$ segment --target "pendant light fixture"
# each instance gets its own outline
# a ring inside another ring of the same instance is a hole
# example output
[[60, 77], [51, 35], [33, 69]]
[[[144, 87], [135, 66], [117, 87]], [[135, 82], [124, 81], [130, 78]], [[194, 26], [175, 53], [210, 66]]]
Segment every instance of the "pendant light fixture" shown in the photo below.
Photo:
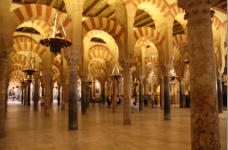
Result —
[[[36, 58], [32, 57], [32, 48], [30, 51], [29, 57], [30, 57], [27, 66], [26, 64], [26, 68], [22, 70], [23, 72], [27, 74], [27, 79], [26, 79], [30, 84], [32, 82], [33, 74], [38, 71], [36, 70], [34, 64], [32, 63], [35, 63], [35, 59]], [[32, 39], [33, 41], [32, 35], [32, 31], [31, 34], [31, 49], [32, 47], [32, 41], [33, 43]], [[32, 21], [32, 29], [33, 27], [33, 19]]]
[[[56, 13], [54, 23], [52, 37], [49, 37], [49, 36], [45, 38], [40, 40], [40, 43], [45, 46], [47, 47], [50, 46], [50, 51], [55, 54], [60, 53], [62, 48], [68, 47], [72, 45], [72, 42], [68, 39], [65, 37], [67, 36], [64, 28], [62, 24], [62, 22], [59, 16], [58, 15], [58, 0], [56, 0]], [[56, 34], [56, 30], [58, 22], [59, 22], [61, 27], [64, 34], [63, 36], [62, 33], [60, 33]]]

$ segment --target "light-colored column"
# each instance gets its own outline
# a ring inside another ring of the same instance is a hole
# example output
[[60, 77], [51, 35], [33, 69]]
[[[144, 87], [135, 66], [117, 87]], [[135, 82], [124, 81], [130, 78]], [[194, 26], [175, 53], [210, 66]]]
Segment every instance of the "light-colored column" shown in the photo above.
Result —
[[125, 67], [123, 73], [123, 79], [124, 93], [123, 108], [123, 124], [126, 125], [130, 125], [131, 123], [131, 92], [132, 94], [131, 89], [131, 74], [130, 67]]
[[53, 94], [53, 88], [52, 84], [53, 80], [52, 65], [51, 66], [52, 62], [52, 55], [50, 51], [47, 51], [46, 55], [44, 56], [46, 57], [44, 62], [42, 62], [43, 74], [42, 81], [43, 79], [43, 89], [42, 87], [43, 92], [44, 96], [43, 94], [44, 102], [44, 114], [47, 118], [48, 117], [51, 115], [51, 105], [53, 97], [52, 92]]
[[192, 150], [221, 150], [220, 142], [219, 129], [218, 106], [216, 88], [216, 78], [215, 59], [213, 46], [212, 23], [211, 18], [212, 14], [211, 11], [212, 1], [208, 0], [178, 0], [179, 6], [185, 9], [186, 13], [185, 17], [188, 21], [187, 27], [188, 31], [188, 36], [190, 63], [190, 84], [191, 90], [190, 94], [191, 100], [191, 134]]
[[68, 56], [69, 72], [69, 88], [68, 111], [68, 129], [71, 130], [77, 130], [78, 128], [78, 113], [77, 104], [78, 100], [77, 93], [77, 83], [78, 75], [77, 68], [79, 65], [82, 54], [82, 15], [84, 0], [79, 0], [75, 1], [71, 1], [71, 10], [70, 15], [72, 22], [72, 28], [71, 33], [72, 37], [72, 47], [70, 48], [70, 52]]

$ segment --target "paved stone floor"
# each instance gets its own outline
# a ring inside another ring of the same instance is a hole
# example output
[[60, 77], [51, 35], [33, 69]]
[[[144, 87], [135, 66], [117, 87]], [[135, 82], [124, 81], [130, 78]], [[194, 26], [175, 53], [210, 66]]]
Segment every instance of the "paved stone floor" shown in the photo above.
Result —
[[[190, 150], [190, 124], [189, 109], [172, 108], [172, 120], [168, 121], [163, 121], [163, 112], [159, 109], [144, 108], [144, 112], [138, 112], [136, 109], [132, 114], [132, 126], [122, 126], [122, 108], [118, 108], [117, 113], [113, 114], [110, 109], [105, 107], [93, 106], [91, 105], [86, 115], [79, 114], [79, 130], [69, 132], [67, 129], [67, 111], [62, 111], [55, 106], [53, 106], [52, 116], [49, 118], [44, 117], [41, 109], [37, 112], [33, 112], [31, 106], [30, 110], [27, 106], [23, 106], [19, 104], [9, 104], [8, 109], [6, 127], [7, 137], [0, 140], [0, 150]], [[226, 149], [227, 124], [226, 123], [226, 111], [222, 114], [220, 114], [220, 127], [222, 150]]]

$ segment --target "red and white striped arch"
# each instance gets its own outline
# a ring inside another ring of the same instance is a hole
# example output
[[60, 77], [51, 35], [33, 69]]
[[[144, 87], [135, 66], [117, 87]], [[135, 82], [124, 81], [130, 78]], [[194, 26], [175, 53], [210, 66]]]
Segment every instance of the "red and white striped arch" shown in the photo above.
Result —
[[151, 5], [156, 5], [157, 8], [160, 8], [160, 13], [161, 11], [164, 15], [164, 17], [172, 16], [173, 18], [173, 16], [170, 10], [170, 6], [167, 2], [166, 0], [123, 0], [124, 2], [124, 4], [125, 6], [131, 4], [136, 8], [138, 8], [138, 7], [141, 3], [146, 2], [153, 4]]
[[[26, 21], [33, 19], [39, 19], [47, 21], [49, 24], [53, 24], [56, 12], [56, 9], [53, 8], [45, 5], [35, 4], [26, 4], [21, 7], [17, 8], [18, 9], [13, 10], [13, 14], [18, 21], [18, 24], [20, 24]], [[63, 25], [65, 28], [69, 25], [70, 21], [68, 18], [66, 13], [58, 12], [60, 18], [61, 18]], [[59, 27], [60, 29], [60, 26]]]
[[156, 46], [161, 45], [162, 45], [162, 44], [164, 40], [164, 39], [159, 32], [153, 29], [154, 28], [144, 27], [139, 27], [141, 28], [136, 28], [136, 30], [134, 30], [134, 36], [136, 40], [136, 41], [143, 38], [151, 40]]
[[222, 22], [221, 21], [218, 17], [214, 15], [212, 18], [213, 27], [214, 25], [217, 30], [222, 26]]
[[10, 65], [11, 71], [18, 70], [23, 70], [27, 64], [27, 63], [29, 60], [29, 58], [27, 56], [19, 54], [15, 54], [17, 55], [13, 55], [10, 59], [10, 63], [9, 61]]
[[[16, 53], [20, 51], [31, 51], [31, 50], [36, 53], [41, 57], [44, 55], [47, 50], [45, 49], [47, 48], [38, 43], [33, 39], [30, 39], [32, 38], [27, 36], [21, 35], [18, 36], [14, 36], [13, 41], [14, 45], [13, 43], [13, 52]], [[31, 43], [32, 40], [32, 45]]]
[[177, 16], [178, 14], [185, 13], [184, 9], [183, 9], [179, 7], [178, 7], [177, 3], [170, 5], [170, 12], [171, 12], [173, 16]]
[[117, 39], [123, 43], [124, 41], [124, 29], [116, 22], [110, 19], [109, 19], [102, 17], [89, 17], [87, 20], [83, 21], [82, 26], [83, 24], [83, 38], [86, 34], [86, 33], [92, 30], [102, 30], [109, 33], [116, 39]]
[[90, 59], [91, 60], [95, 58], [100, 58], [104, 60], [105, 60], [106, 63], [111, 63], [113, 61], [113, 57], [110, 52], [108, 48], [106, 46], [100, 45], [96, 45], [94, 46], [89, 49], [88, 56]]
[[22, 80], [20, 79], [26, 78], [26, 74], [20, 70], [16, 70], [12, 72], [11, 72], [9, 76], [10, 76], [10, 80], [12, 83], [12, 81], [16, 82], [20, 82]]
[[174, 36], [173, 37], [173, 43], [174, 47], [179, 47], [181, 44], [186, 43], [188, 42], [187, 37], [187, 35], [183, 34], [178, 34]]

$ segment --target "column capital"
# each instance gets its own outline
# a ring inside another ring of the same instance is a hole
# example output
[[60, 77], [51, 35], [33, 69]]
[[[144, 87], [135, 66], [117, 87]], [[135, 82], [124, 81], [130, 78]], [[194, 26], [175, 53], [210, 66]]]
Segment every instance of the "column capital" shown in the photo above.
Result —
[[160, 65], [160, 70], [163, 76], [168, 76], [170, 71], [172, 67], [171, 68], [171, 64], [166, 64], [168, 65]]
[[214, 13], [214, 11], [210, 9], [215, 1], [216, 0], [199, 0], [201, 1], [195, 0], [178, 0], [178, 6], [182, 8], [186, 11], [185, 18], [186, 19], [189, 21], [188, 24], [192, 24], [192, 21], [197, 21], [197, 26], [198, 24], [199, 23], [204, 22], [205, 24], [205, 21], [208, 22], [208, 17], [213, 17]]

